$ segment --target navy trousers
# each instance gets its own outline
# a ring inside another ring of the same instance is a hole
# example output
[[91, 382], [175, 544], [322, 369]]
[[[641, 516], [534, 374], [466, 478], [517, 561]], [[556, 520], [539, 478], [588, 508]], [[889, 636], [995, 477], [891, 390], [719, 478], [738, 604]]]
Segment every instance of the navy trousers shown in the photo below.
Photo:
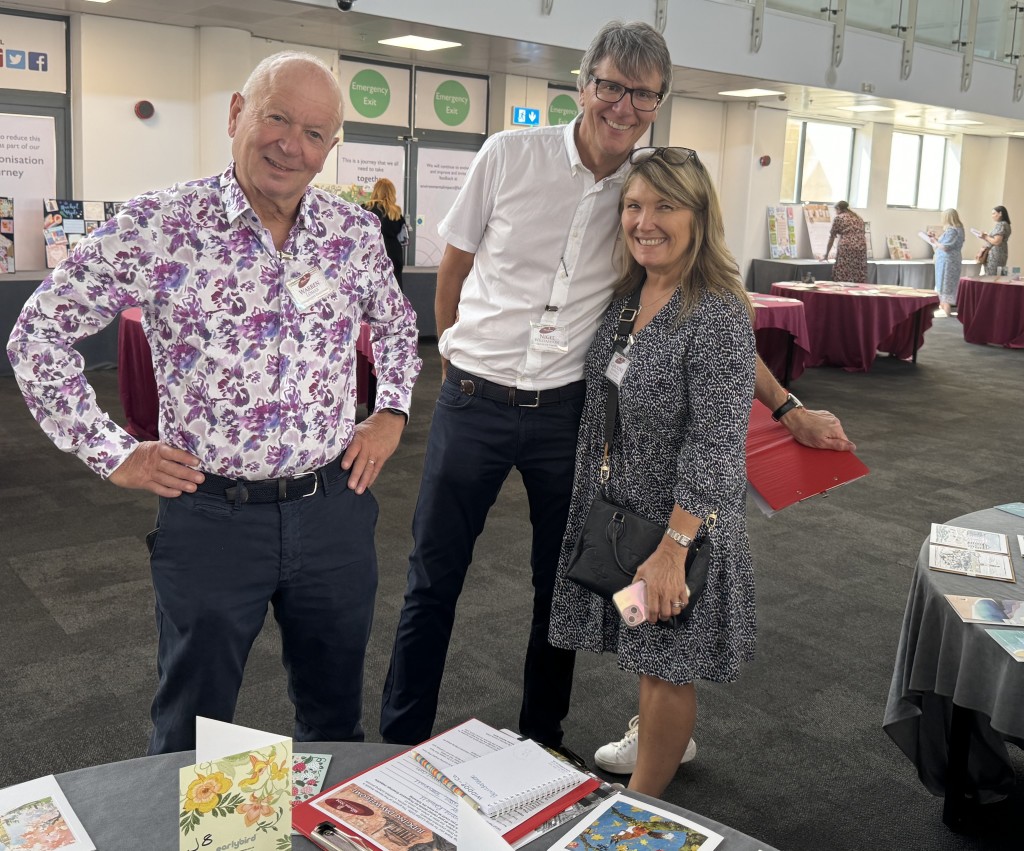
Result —
[[413, 745], [431, 736], [457, 602], [485, 519], [512, 467], [520, 470], [528, 496], [532, 529], [533, 612], [525, 663], [523, 698], [519, 723], [521, 733], [552, 747], [562, 744], [561, 722], [568, 713], [575, 654], [550, 646], [547, 634], [559, 552], [567, 520], [572, 487], [577, 436], [584, 398], [537, 407], [518, 407], [464, 394], [452, 379], [442, 385], [429, 434], [422, 480], [413, 522], [414, 548], [410, 558], [407, 588], [383, 695], [380, 732], [386, 741]]
[[151, 567], [156, 600], [159, 686], [152, 706], [153, 731], [148, 752], [154, 754], [195, 748], [195, 715], [231, 722], [247, 658], [271, 602], [281, 632], [289, 695], [295, 707], [295, 741], [362, 741], [361, 714], [364, 655], [371, 627], [377, 578], [374, 531], [379, 508], [369, 491], [360, 496], [347, 487], [347, 472], [325, 477], [314, 496], [288, 502], [265, 504], [236, 504], [206, 492], [160, 500], [157, 529], [150, 537]]

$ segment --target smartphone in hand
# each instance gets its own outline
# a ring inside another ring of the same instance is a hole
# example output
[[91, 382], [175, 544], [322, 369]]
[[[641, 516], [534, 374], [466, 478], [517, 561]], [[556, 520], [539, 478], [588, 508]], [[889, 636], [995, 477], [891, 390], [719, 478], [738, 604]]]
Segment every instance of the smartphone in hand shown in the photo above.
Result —
[[635, 627], [644, 622], [647, 614], [646, 603], [646, 583], [642, 579], [614, 593], [612, 600], [626, 626]]

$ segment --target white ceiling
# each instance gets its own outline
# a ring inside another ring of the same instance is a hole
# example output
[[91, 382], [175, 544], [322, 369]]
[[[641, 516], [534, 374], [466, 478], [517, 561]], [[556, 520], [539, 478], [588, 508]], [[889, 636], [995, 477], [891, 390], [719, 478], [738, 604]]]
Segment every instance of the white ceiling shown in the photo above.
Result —
[[[280, 0], [113, 0], [105, 5], [85, 0], [16, 0], [4, 3], [5, 8], [59, 14], [82, 12], [185, 27], [220, 26], [247, 30], [257, 37], [336, 49], [347, 55], [373, 57], [409, 64], [482, 73], [503, 73], [534, 77], [575, 87], [575, 77], [570, 73], [581, 58], [576, 50], [417, 24], [352, 11], [341, 13], [330, 0], [310, 0], [331, 5], [318, 6]], [[788, 110], [804, 118], [834, 119], [854, 123], [868, 121], [887, 123], [903, 128], [1001, 137], [1011, 131], [1024, 132], [1024, 121], [971, 113], [954, 114], [951, 109], [877, 98], [871, 96], [676, 67], [673, 92], [699, 98], [722, 101], [719, 91], [754, 87], [769, 88], [784, 92], [784, 96], [759, 99], [766, 106]], [[432, 53], [422, 53], [379, 45], [378, 40], [410, 33], [461, 42], [463, 46]], [[894, 111], [857, 114], [843, 111], [840, 107], [871, 102], [890, 107]], [[983, 121], [982, 126], [954, 127], [942, 123], [954, 117]]]

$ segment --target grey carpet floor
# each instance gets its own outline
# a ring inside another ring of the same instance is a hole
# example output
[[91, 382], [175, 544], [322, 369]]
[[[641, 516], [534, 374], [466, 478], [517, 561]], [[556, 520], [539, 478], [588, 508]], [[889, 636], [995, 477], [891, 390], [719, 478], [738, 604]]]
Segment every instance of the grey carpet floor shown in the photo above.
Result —
[[[1019, 437], [1024, 423], [1024, 352], [967, 345], [955, 319], [937, 319], [915, 365], [881, 357], [868, 375], [833, 369], [810, 369], [792, 388], [811, 405], [838, 412], [872, 474], [865, 479], [769, 518], [750, 508], [750, 533], [758, 574], [759, 654], [734, 685], [699, 685], [698, 758], [679, 772], [665, 798], [791, 851], [886, 849], [1021, 849], [1024, 785], [1019, 782], [1007, 816], [994, 816], [978, 836], [953, 835], [941, 823], [941, 801], [923, 790], [911, 765], [880, 728], [911, 572], [930, 523], [1024, 497]], [[143, 755], [148, 734], [148, 709], [155, 682], [153, 604], [144, 540], [153, 523], [155, 498], [103, 483], [83, 465], [53, 448], [28, 414], [12, 378], [0, 378], [0, 447], [5, 469], [0, 497], [0, 787], [40, 775]], [[489, 517], [460, 606], [441, 698], [438, 730], [473, 715], [497, 726], [515, 726], [529, 604], [528, 523], [523, 486], [514, 472]], [[435, 346], [422, 345], [425, 362], [406, 439], [374, 488], [382, 509], [377, 537], [382, 579], [366, 671], [365, 722], [368, 739], [378, 740], [379, 697], [401, 603], [422, 454], [440, 368]], [[636, 705], [637, 683], [608, 657], [580, 655], [566, 742], [584, 755], [621, 734]], [[236, 717], [237, 723], [288, 734], [292, 723], [276, 627], [270, 618], [251, 655]], [[115, 371], [89, 373], [102, 404], [119, 418]], [[1020, 751], [1010, 748], [1019, 776], [1024, 772]]]

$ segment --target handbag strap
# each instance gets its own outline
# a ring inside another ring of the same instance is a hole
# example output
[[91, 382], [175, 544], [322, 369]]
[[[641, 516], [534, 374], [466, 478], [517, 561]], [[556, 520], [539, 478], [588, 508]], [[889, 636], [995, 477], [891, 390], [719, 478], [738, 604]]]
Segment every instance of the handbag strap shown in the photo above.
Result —
[[[618, 386], [605, 376], [605, 380], [607, 388], [606, 413], [604, 431], [604, 448], [600, 471], [600, 482], [603, 487], [610, 479], [610, 456], [618, 410]], [[613, 339], [613, 350], [621, 350], [629, 342], [639, 309], [640, 298], [642, 283], [631, 293], [620, 311], [618, 324]]]

